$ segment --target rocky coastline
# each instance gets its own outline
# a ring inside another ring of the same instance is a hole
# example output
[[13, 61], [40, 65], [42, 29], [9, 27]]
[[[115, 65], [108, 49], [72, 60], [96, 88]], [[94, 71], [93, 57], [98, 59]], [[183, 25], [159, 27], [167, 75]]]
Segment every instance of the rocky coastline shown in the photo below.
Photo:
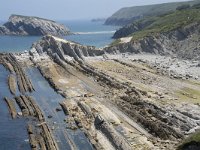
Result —
[[[7, 54], [3, 53], [5, 54], [0, 54], [0, 64], [1, 64], [11, 73], [8, 77], [8, 85], [11, 92], [14, 98], [6, 97], [4, 99], [8, 106], [9, 111], [11, 116], [12, 116], [12, 119], [17, 119], [22, 117], [25, 118], [29, 119], [30, 123], [27, 127], [27, 133], [28, 131], [30, 145], [32, 150], [42, 149], [57, 150], [58, 148], [57, 144], [48, 125], [46, 124], [44, 116], [40, 108], [33, 98], [27, 95], [31, 93], [35, 90], [30, 80], [27, 76], [22, 65], [17, 61], [15, 56], [12, 54]], [[18, 93], [16, 93], [16, 89], [19, 89]]]
[[[34, 92], [35, 88], [23, 69], [31, 66], [39, 69], [42, 75], [49, 83], [56, 92], [62, 95], [64, 100], [61, 102], [57, 102], [58, 107], [54, 110], [65, 112], [66, 118], [63, 123], [68, 130], [81, 130], [86, 136], [95, 149], [121, 149], [121, 150], [146, 148], [147, 149], [161, 149], [172, 150], [177, 148], [182, 140], [196, 132], [200, 129], [199, 106], [200, 93], [199, 88], [199, 78], [200, 80], [198, 56], [193, 60], [187, 60], [166, 54], [150, 52], [135, 54], [127, 49], [124, 43], [120, 45], [108, 47], [100, 49], [90, 46], [85, 46], [56, 37], [48, 35], [44, 37], [33, 45], [29, 51], [23, 53], [13, 54], [1, 54], [1, 62], [10, 72], [8, 79], [8, 84], [10, 91], [15, 97], [12, 99], [5, 97], [5, 101], [7, 104], [13, 119], [17, 118], [20, 114], [16, 110], [13, 103], [16, 102], [21, 109], [21, 115], [25, 117], [36, 117], [36, 123], [41, 125], [29, 124], [28, 129], [30, 145], [34, 150], [38, 148], [46, 147], [46, 149], [59, 149], [52, 134], [54, 127], [53, 125], [45, 123], [44, 115], [34, 99], [25, 94]], [[69, 138], [70, 147], [75, 148], [75, 143]], [[187, 32], [189, 37], [190, 34], [198, 34], [194, 29], [192, 32]], [[18, 87], [20, 95], [16, 95], [16, 86]], [[42, 133], [42, 137], [38, 139], [36, 138]], [[175, 33], [170, 34], [177, 38]], [[121, 51], [123, 47], [124, 51]]]
[[58, 36], [63, 36], [71, 34], [71, 33], [68, 28], [61, 24], [57, 23], [54, 21], [36, 17], [28, 16], [15, 15], [11, 15], [9, 18], [9, 20], [1, 26], [0, 27], [0, 35], [14, 35], [18, 36], [19, 35], [24, 36], [28, 35], [35, 36], [51, 35]]
[[[139, 149], [141, 144], [148, 149], [175, 149], [182, 139], [195, 132], [198, 131], [200, 124], [198, 115], [200, 112], [198, 111], [199, 107], [198, 100], [200, 97], [198, 89], [199, 77], [198, 70], [198, 61], [184, 60], [169, 56], [161, 56], [153, 54], [137, 54], [132, 55], [129, 53], [117, 52], [112, 50], [108, 51], [108, 48], [101, 50], [94, 47], [89, 47], [51, 36], [45, 36], [39, 41], [34, 43], [30, 51], [26, 53], [15, 55], [16, 59], [20, 62], [25, 62], [38, 68], [43, 75], [57, 92], [61, 94], [65, 99], [61, 105], [68, 119], [66, 120], [69, 129], [75, 130], [80, 129], [86, 134], [95, 149]], [[192, 68], [186, 66], [191, 65], [197, 70], [195, 74]], [[130, 138], [134, 135], [143, 135], [136, 138]], [[186, 72], [180, 72], [183, 67]], [[175, 82], [176, 86], [169, 88]], [[117, 143], [123, 143], [121, 148]], [[188, 99], [192, 100], [189, 103]], [[126, 123], [130, 124], [127, 127]], [[116, 131], [121, 133], [119, 135]]]
[[[24, 143], [30, 150], [63, 150], [67, 149], [76, 150], [200, 150], [200, 144], [200, 29], [200, 5], [198, 1], [179, 2], [123, 8], [104, 21], [106, 25], [127, 25], [117, 30], [113, 37], [116, 41], [102, 48], [98, 48], [94, 46], [87, 46], [61, 38], [72, 33], [66, 26], [51, 20], [31, 16], [11, 15], [6, 23], [0, 26], [0, 36], [43, 36], [32, 45], [29, 50], [17, 53], [0, 53], [0, 69], [2, 73], [0, 76], [1, 86], [0, 96], [2, 100], [1, 106], [3, 116], [1, 120], [6, 123], [0, 127], [5, 128], [6, 139], [20, 128], [24, 135], [18, 133], [19, 138], [14, 138], [13, 142], [22, 149]], [[13, 125], [12, 132], [7, 132], [11, 129], [8, 125]], [[94, 23], [103, 19], [93, 19]]]
[[135, 37], [127, 37], [118, 39], [119, 42], [115, 44], [105, 48], [106, 53], [113, 54], [121, 53], [140, 54], [151, 54], [167, 56], [177, 57], [181, 59], [199, 60], [199, 53], [200, 51], [198, 50], [199, 46], [199, 23], [195, 23], [187, 26], [163, 33], [158, 33], [154, 35], [151, 35], [143, 37], [136, 39], [133, 38]]

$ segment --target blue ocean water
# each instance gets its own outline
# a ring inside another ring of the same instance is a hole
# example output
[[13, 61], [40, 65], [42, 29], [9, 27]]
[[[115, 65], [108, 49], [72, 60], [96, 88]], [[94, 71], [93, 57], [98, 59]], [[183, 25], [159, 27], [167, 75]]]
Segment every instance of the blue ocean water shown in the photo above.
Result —
[[[81, 20], [77, 21], [57, 21], [67, 26], [73, 32], [78, 34], [62, 37], [68, 40], [74, 41], [84, 45], [89, 45], [99, 47], [103, 47], [112, 42], [112, 38], [111, 37], [113, 36], [114, 32], [117, 28], [118, 27], [111, 26], [107, 26], [103, 25], [103, 22], [92, 22], [89, 20]], [[31, 45], [35, 42], [41, 38], [41, 36], [0, 36], [0, 52], [18, 52], [30, 49]]]
[[21, 52], [25, 50], [27, 50], [32, 46], [32, 42], [33, 43], [40, 39], [42, 37], [38, 36], [0, 36], [0, 52]]
[[4, 102], [4, 97], [6, 97], [10, 99], [13, 99], [13, 97], [8, 87], [7, 80], [9, 72], [2, 66], [4, 65], [0, 65], [0, 150], [30, 150], [31, 148], [29, 144], [29, 142], [25, 141], [29, 138], [27, 132], [27, 120], [23, 118], [12, 119], [8, 109], [8, 107], [5, 101]]
[[3, 24], [5, 21], [0, 20], [0, 25], [4, 25]]
[[92, 22], [89, 20], [83, 20], [81, 21], [66, 21], [62, 22], [62, 21], [60, 22], [67, 26], [68, 26], [71, 31], [76, 33], [78, 34], [73, 35], [65, 36], [65, 39], [77, 42], [84, 45], [87, 45], [99, 47], [103, 47], [111, 43], [113, 39], [112, 38], [113, 35], [117, 28], [118, 27], [110, 26], [106, 26], [102, 24], [105, 22]]

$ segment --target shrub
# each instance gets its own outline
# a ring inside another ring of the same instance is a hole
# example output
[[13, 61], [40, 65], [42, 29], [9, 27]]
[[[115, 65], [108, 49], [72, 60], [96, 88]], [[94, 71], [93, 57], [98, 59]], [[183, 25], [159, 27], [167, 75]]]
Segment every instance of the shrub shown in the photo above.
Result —
[[191, 8], [190, 7], [190, 5], [188, 4], [186, 4], [184, 5], [179, 6], [175, 9], [178, 10], [183, 10]]
[[200, 3], [196, 4], [195, 4], [191, 7], [195, 9], [200, 9]]

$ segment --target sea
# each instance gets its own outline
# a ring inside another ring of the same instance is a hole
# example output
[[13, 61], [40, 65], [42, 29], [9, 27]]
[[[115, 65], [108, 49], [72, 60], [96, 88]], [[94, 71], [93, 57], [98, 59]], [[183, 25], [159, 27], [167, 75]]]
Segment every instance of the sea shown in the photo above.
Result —
[[[93, 22], [89, 20], [72, 20], [68, 21], [56, 21], [63, 24], [70, 29], [71, 33], [72, 32], [76, 34], [72, 35], [65, 36], [62, 38], [79, 43], [84, 45], [95, 46], [99, 48], [103, 47], [109, 44], [113, 41], [112, 37], [114, 33], [119, 27], [114, 26], [110, 26], [104, 25], [104, 22]], [[33, 43], [41, 39], [41, 36], [0, 36], [0, 52], [22, 52], [26, 50], [29, 50]], [[3, 24], [3, 21], [1, 21], [0, 24]]]

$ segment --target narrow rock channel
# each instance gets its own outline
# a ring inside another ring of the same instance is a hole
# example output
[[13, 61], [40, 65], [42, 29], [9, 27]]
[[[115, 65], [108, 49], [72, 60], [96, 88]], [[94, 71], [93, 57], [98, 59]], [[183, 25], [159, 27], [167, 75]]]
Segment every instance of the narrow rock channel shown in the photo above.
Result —
[[23, 149], [24, 150], [29, 150], [31, 149], [30, 145], [28, 141], [28, 135], [26, 125], [27, 127], [27, 119], [25, 118], [12, 119], [6, 103], [4, 100], [4, 97], [7, 97], [12, 98], [12, 95], [8, 87], [7, 80], [9, 73], [4, 67], [3, 65], [0, 65], [0, 109], [0, 149], [8, 149], [13, 150], [11, 149], [19, 150]]
[[41, 74], [37, 68], [28, 68], [27, 70], [27, 74], [28, 76], [31, 80], [35, 89], [37, 89], [30, 95], [34, 97], [35, 97], [36, 100], [38, 104], [42, 110], [48, 125], [53, 130], [53, 134], [58, 144], [60, 150], [70, 149], [91, 150], [93, 149], [87, 138], [85, 136], [83, 132], [79, 130], [75, 130], [67, 129], [66, 123], [64, 121], [66, 118], [65, 114], [61, 111], [57, 111], [60, 107], [59, 102], [62, 102], [64, 98], [59, 94], [56, 93], [53, 88], [51, 88], [49, 84]]

